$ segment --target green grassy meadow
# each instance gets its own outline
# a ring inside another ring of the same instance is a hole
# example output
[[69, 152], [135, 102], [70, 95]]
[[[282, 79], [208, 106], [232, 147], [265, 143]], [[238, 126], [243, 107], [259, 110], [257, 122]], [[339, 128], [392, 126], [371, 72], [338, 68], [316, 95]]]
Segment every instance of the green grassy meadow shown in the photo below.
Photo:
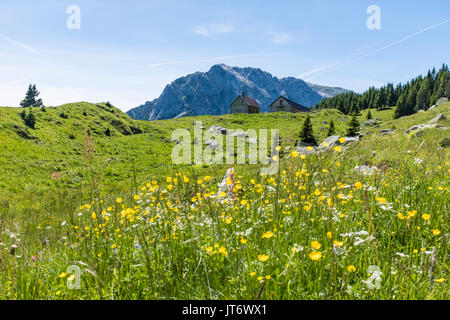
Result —
[[[289, 113], [204, 116], [147, 122], [133, 120], [118, 109], [108, 105], [82, 102], [33, 110], [37, 120], [35, 129], [26, 128], [20, 116], [20, 108], [0, 107], [0, 299], [396, 299], [449, 299], [448, 277], [450, 158], [449, 147], [440, 146], [450, 131], [437, 128], [424, 130], [421, 134], [403, 133], [411, 126], [426, 123], [441, 112], [448, 118], [438, 122], [443, 127], [450, 127], [450, 103], [428, 111], [393, 120], [393, 110], [371, 111], [374, 118], [382, 119], [379, 127], [362, 127], [362, 140], [343, 147], [304, 157], [292, 151], [306, 115]], [[234, 175], [227, 181], [227, 192], [218, 192], [218, 185], [230, 165], [173, 165], [170, 158], [172, 148], [171, 135], [176, 128], [193, 128], [194, 121], [201, 121], [206, 129], [215, 124], [230, 129], [279, 129], [281, 141], [280, 172], [274, 176], [260, 176], [259, 165], [234, 165]], [[337, 135], [344, 135], [351, 118], [332, 108], [312, 113], [314, 133], [320, 142], [325, 138], [330, 120], [334, 120]], [[80, 269], [80, 289], [70, 289], [67, 284], [76, 281], [71, 265]], [[373, 168], [367, 175], [353, 169], [358, 165]], [[394, 134], [380, 135], [380, 129], [397, 129]], [[364, 124], [367, 110], [358, 117]]]

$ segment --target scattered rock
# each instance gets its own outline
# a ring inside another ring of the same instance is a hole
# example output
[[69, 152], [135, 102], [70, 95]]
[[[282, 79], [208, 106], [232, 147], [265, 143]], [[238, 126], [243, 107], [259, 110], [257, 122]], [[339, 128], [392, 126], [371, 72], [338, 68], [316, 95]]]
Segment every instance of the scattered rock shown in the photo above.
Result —
[[346, 141], [341, 145], [345, 146], [353, 142], [358, 142], [360, 140], [360, 136], [355, 136], [357, 137], [344, 137], [344, 138]]
[[339, 139], [342, 137], [338, 136], [329, 136], [322, 142], [321, 146], [326, 145], [329, 147], [333, 147], [339, 144], [340, 144]]
[[181, 143], [177, 138], [173, 138], [171, 141], [171, 142], [175, 142], [176, 144], [180, 144]]
[[441, 113], [439, 114], [427, 123], [435, 123], [442, 120], [444, 120], [447, 118]]
[[422, 131], [426, 129], [430, 129], [442, 127], [438, 124], [422, 124], [420, 125], [412, 126], [412, 127], [405, 131], [405, 133], [409, 134], [410, 132], [417, 131], [417, 130]]
[[250, 135], [248, 133], [241, 130], [235, 130], [237, 131], [233, 131], [230, 135], [236, 137], [246, 138]]
[[234, 171], [233, 168], [229, 168], [223, 178], [219, 185], [218, 195], [222, 192], [226, 192], [229, 194], [232, 192], [233, 186], [229, 185], [227, 185], [227, 180], [230, 179], [232, 180], [234, 175]]
[[307, 155], [317, 153], [317, 151], [315, 147], [309, 147], [310, 149], [309, 151], [307, 147], [297, 147], [296, 151], [300, 153], [299, 154], [303, 155]]
[[381, 120], [379, 119], [370, 119], [372, 120], [367, 120], [362, 126], [364, 127], [371, 126], [379, 124]]
[[215, 125], [213, 126], [209, 129], [210, 134], [211, 133], [216, 133], [223, 134], [227, 134], [228, 130], [227, 129], [222, 127], [218, 125]]
[[382, 135], [386, 135], [395, 133], [396, 131], [396, 129], [382, 129], [384, 130], [380, 130], [380, 134]]
[[436, 106], [440, 106], [448, 102], [449, 100], [448, 98], [444, 97], [441, 98], [437, 101]]
[[213, 149], [217, 149], [219, 145], [219, 143], [217, 141], [213, 140], [208, 140], [204, 143], [208, 146]]

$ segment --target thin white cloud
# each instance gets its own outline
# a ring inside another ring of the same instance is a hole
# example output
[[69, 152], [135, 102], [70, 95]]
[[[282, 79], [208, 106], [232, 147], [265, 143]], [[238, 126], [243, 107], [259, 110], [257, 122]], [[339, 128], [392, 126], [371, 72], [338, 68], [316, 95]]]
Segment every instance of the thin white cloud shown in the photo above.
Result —
[[299, 78], [308, 78], [308, 77], [321, 72], [325, 71], [338, 65], [337, 63], [333, 63], [335, 64], [324, 65], [305, 72], [297, 76]]
[[157, 63], [150, 64], [143, 66], [146, 67], [152, 68], [159, 67], [168, 65], [183, 64], [190, 64], [197, 63], [212, 62], [216, 62], [233, 59], [240, 58], [250, 57], [267, 56], [279, 55], [286, 54], [286, 52], [270, 52], [266, 53], [258, 53], [250, 54], [232, 55], [215, 57], [203, 59], [195, 60], [186, 60], [172, 61]]
[[235, 29], [233, 25], [229, 24], [210, 24], [206, 25], [203, 25], [197, 26], [193, 29], [193, 33], [202, 36], [206, 37], [216, 35], [221, 35], [230, 33], [234, 31]]
[[272, 30], [267, 33], [271, 41], [275, 44], [279, 45], [287, 43], [293, 40], [293, 36], [288, 33], [282, 32], [278, 32]]
[[352, 61], [356, 58], [363, 58], [368, 57], [404, 42], [421, 34], [436, 28], [449, 22], [450, 22], [450, 19], [447, 19], [441, 22], [422, 29], [407, 36], [399, 40], [393, 42], [371, 51], [363, 53], [354, 54], [341, 60], [336, 63], [315, 68], [300, 75], [297, 77], [307, 79], [311, 79], [329, 72], [339, 66], [348, 62]]
[[1, 38], [17, 46], [25, 49], [34, 53], [38, 54], [41, 53], [37, 50], [20, 42], [14, 40], [8, 37], [1, 34], [0, 33], [0, 38]]

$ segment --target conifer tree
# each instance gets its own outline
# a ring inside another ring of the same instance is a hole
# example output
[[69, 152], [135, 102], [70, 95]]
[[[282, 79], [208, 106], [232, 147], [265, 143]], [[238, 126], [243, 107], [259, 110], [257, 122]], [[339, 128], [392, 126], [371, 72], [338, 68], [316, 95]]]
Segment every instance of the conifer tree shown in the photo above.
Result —
[[424, 110], [428, 109], [430, 100], [431, 93], [431, 89], [430, 84], [428, 78], [425, 78], [420, 85], [420, 88], [417, 95], [416, 102], [416, 110]]
[[317, 142], [313, 134], [313, 129], [310, 116], [308, 115], [303, 124], [302, 131], [301, 129], [300, 137], [301, 141], [308, 144], [317, 145]]
[[370, 108], [367, 115], [367, 120], [372, 120], [373, 119], [372, 114]]
[[445, 98], [446, 96], [449, 100], [450, 98], [450, 79], [447, 83], [445, 90]]
[[35, 85], [30, 84], [25, 97], [21, 102], [20, 105], [23, 107], [42, 107], [43, 105], [42, 99], [36, 99], [39, 95], [40, 93], [37, 89]]
[[24, 120], [25, 125], [32, 129], [35, 129], [36, 120], [34, 114], [32, 113], [31, 106], [29, 112], [26, 116]]
[[406, 98], [407, 93], [405, 91], [400, 97], [398, 101], [396, 109], [395, 108], [394, 118], [397, 119], [403, 116], [407, 115], [407, 111]]
[[331, 120], [329, 126], [327, 134], [327, 137], [333, 136], [335, 133], [335, 125], [333, 120]]
[[347, 133], [347, 136], [352, 137], [359, 136], [360, 124], [356, 116], [354, 115], [349, 125]]

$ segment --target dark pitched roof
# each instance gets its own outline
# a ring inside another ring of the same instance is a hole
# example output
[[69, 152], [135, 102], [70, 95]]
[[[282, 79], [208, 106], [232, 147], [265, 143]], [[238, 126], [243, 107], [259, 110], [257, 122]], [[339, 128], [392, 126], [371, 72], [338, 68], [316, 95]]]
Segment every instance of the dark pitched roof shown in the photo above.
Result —
[[233, 104], [240, 96], [245, 101], [248, 106], [252, 106], [255, 107], [260, 108], [260, 107], [257, 102], [253, 99], [247, 96], [244, 93], [236, 97], [231, 104]]
[[253, 99], [245, 95], [246, 96], [243, 96], [244, 99], [249, 106], [257, 107], [260, 108], [260, 107], [257, 102]]
[[294, 101], [289, 99], [284, 96], [281, 96], [275, 100], [272, 104], [276, 101], [282, 98], [288, 102], [291, 106], [303, 112], [310, 112], [310, 109]]

